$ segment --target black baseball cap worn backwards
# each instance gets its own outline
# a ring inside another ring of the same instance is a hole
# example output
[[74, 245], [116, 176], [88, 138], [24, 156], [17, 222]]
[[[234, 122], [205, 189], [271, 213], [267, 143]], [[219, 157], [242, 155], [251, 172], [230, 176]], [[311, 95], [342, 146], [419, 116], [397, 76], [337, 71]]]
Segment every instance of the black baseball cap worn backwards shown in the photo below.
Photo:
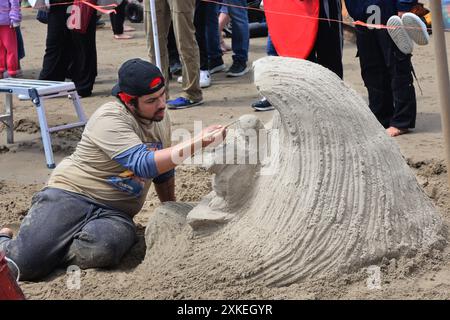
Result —
[[112, 89], [112, 95], [117, 97], [119, 93], [124, 93], [131, 96], [138, 97], [154, 93], [161, 89], [165, 84], [164, 78], [158, 67], [145, 60], [138, 58], [134, 58], [123, 63], [119, 69], [118, 74], [118, 82]]

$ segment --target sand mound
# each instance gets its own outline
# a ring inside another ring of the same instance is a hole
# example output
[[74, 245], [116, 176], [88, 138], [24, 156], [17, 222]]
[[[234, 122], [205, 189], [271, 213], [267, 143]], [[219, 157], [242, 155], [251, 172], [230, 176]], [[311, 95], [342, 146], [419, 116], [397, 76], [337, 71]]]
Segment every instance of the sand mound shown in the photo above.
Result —
[[14, 131], [19, 132], [23, 132], [31, 134], [36, 133], [40, 131], [40, 128], [38, 124], [34, 121], [27, 119], [20, 119], [14, 121]]
[[[270, 57], [255, 62], [255, 81], [258, 88], [274, 105], [279, 112], [269, 133], [279, 135], [279, 149], [254, 165], [225, 165], [214, 171], [223, 185], [213, 184], [213, 190], [192, 212], [188, 205], [170, 204], [158, 209], [150, 219], [146, 232], [147, 252], [143, 267], [172, 283], [183, 283], [182, 279], [189, 278], [191, 283], [199, 288], [220, 284], [253, 283], [258, 285], [283, 286], [306, 280], [331, 279], [344, 273], [358, 272], [361, 268], [387, 260], [414, 256], [445, 247], [441, 218], [417, 182], [395, 143], [386, 134], [362, 99], [331, 72], [319, 65], [296, 59]], [[183, 224], [184, 220], [192, 223], [192, 218], [203, 223]], [[255, 150], [247, 150], [248, 157]]]

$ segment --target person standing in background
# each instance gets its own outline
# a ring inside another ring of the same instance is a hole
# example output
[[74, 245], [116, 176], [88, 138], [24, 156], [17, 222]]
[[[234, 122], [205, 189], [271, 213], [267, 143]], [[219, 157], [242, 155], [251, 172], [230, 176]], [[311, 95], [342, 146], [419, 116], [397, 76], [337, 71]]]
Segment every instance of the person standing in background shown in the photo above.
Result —
[[233, 62], [232, 64], [226, 73], [228, 77], [238, 77], [245, 74], [250, 70], [247, 66], [249, 46], [249, 24], [247, 6], [247, 0], [223, 0], [223, 5], [227, 6], [228, 12], [232, 22], [232, 45], [233, 57], [232, 55]]
[[67, 23], [70, 16], [67, 12], [69, 4], [66, 0], [50, 0], [50, 8], [48, 12], [48, 17], [46, 47], [45, 54], [43, 60], [43, 66], [38, 79], [42, 80], [63, 81], [67, 78], [71, 79], [74, 83], [80, 97], [87, 97], [91, 95], [97, 74], [96, 30], [96, 15], [94, 11], [85, 22], [87, 24], [85, 33], [69, 29]]
[[[317, 63], [329, 69], [342, 79], [343, 77], [343, 65], [342, 61], [343, 53], [343, 30], [341, 20], [342, 22], [342, 6], [340, 0], [320, 0], [319, 19], [320, 17], [317, 35], [314, 46], [307, 60]], [[264, 97], [263, 98], [255, 102], [250, 106], [257, 111], [270, 111], [274, 109], [270, 102]], [[270, 28], [269, 33], [267, 47], [267, 54], [269, 55], [279, 55], [278, 54], [270, 36]]]
[[[356, 26], [357, 46], [361, 69], [361, 74], [369, 95], [369, 107], [390, 136], [394, 137], [407, 133], [410, 129], [415, 127], [417, 109], [415, 89], [413, 83], [411, 55], [406, 55], [399, 50], [390, 37], [386, 29], [378, 29]], [[355, 20], [367, 22], [371, 14], [367, 12], [370, 5], [379, 5], [381, 24], [386, 24], [389, 18], [394, 15], [402, 16], [404, 12], [408, 11], [416, 4], [418, 0], [373, 0], [369, 1], [351, 0], [346, 0], [346, 6], [350, 16]]]
[[[198, 44], [195, 37], [194, 16], [196, 5], [196, 0], [161, 0], [155, 2], [157, 21], [162, 70], [165, 78], [169, 80], [169, 59], [167, 45], [169, 30], [172, 21], [177, 46], [182, 66], [182, 87], [185, 95], [172, 100], [167, 101], [168, 109], [182, 109], [203, 104], [203, 95], [200, 86], [200, 60]], [[145, 9], [145, 20], [150, 60], [154, 63], [156, 62], [153, 37], [152, 23], [147, 1], [144, 1]], [[166, 94], [169, 95], [169, 86], [166, 82]]]
[[10, 77], [16, 77], [19, 70], [19, 66], [17, 38], [15, 28], [19, 26], [22, 18], [19, 0], [0, 0], [0, 78], [3, 78], [3, 74], [6, 70]]
[[127, 4], [127, 0], [118, 0], [121, 1], [119, 5], [115, 8], [116, 13], [111, 13], [110, 16], [110, 21], [114, 36], [114, 39], [120, 40], [124, 40], [131, 39], [134, 37], [132, 35], [128, 35], [123, 32], [128, 32], [135, 31], [135, 29], [124, 25], [125, 19], [125, 9]]

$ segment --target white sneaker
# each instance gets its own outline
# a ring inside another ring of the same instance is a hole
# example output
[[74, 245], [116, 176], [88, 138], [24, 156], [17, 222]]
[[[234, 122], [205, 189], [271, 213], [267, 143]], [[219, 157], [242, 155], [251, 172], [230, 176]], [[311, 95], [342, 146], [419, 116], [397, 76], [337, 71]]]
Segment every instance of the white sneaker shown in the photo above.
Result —
[[[211, 78], [210, 73], [211, 72], [207, 71], [200, 70], [200, 86], [201, 88], [205, 88], [211, 86]], [[181, 84], [183, 81], [182, 75], [177, 78], [177, 82]]]
[[201, 88], [205, 88], [211, 86], [211, 79], [210, 72], [206, 70], [200, 70], [200, 86]]
[[388, 28], [388, 32], [390, 36], [400, 51], [407, 55], [412, 53], [414, 46], [414, 44], [407, 32], [404, 26], [400, 17], [396, 16], [392, 16], [387, 23]]
[[423, 46], [429, 44], [429, 36], [426, 24], [416, 15], [410, 12], [402, 14], [402, 22], [405, 27], [406, 31], [412, 40], [417, 44]]

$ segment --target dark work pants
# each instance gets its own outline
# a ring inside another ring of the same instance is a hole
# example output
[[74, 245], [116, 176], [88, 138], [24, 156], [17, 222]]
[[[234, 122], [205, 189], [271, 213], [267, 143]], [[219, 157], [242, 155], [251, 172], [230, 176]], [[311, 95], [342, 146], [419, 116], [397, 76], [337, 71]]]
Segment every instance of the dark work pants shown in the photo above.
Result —
[[[215, 44], [216, 50], [208, 50], [208, 44], [207, 32], [209, 32], [209, 28], [215, 27], [208, 25], [209, 21], [209, 16], [216, 16], [216, 20], [218, 20], [217, 13], [217, 4], [204, 2], [200, 0], [197, 0], [194, 18], [194, 24], [196, 31], [196, 40], [199, 46], [200, 60], [200, 70], [209, 70], [208, 57], [210, 56], [208, 51], [213, 51], [214, 55], [214, 58], [221, 58], [222, 54], [220, 48], [220, 43], [218, 34], [218, 21], [216, 21], [217, 37], [217, 41], [212, 40], [211, 42]], [[169, 34], [168, 48], [169, 50], [169, 61], [179, 61], [179, 57], [175, 42], [174, 34], [172, 29]], [[218, 56], [216, 52], [220, 52]]]
[[361, 68], [361, 74], [368, 92], [369, 98], [369, 107], [382, 125], [386, 128], [392, 126], [401, 129], [415, 128], [416, 112], [417, 112], [415, 91], [413, 83], [411, 56], [403, 54], [394, 44], [386, 30], [369, 29], [361, 27], [357, 27], [357, 45]]
[[68, 18], [66, 5], [51, 6], [48, 16], [48, 20], [46, 46], [42, 69], [39, 78], [41, 80], [64, 81], [67, 77], [73, 81], [80, 96], [86, 96], [91, 95], [97, 74], [97, 58], [95, 38], [96, 38], [96, 17], [95, 12], [92, 16], [85, 34], [69, 30], [66, 23]]
[[200, 57], [200, 70], [209, 70], [208, 65], [208, 57], [206, 35], [206, 28], [207, 28], [206, 24], [208, 11], [207, 11], [209, 3], [204, 2], [200, 0], [196, 0], [196, 8], [194, 18], [194, 23], [196, 31], [196, 39], [199, 47]]
[[127, 2], [128, 1], [123, 0], [120, 5], [115, 8], [116, 13], [111, 13], [110, 15], [110, 19], [113, 32], [114, 35], [119, 35], [124, 33], [124, 27], [123, 29], [125, 18], [125, 9]]
[[167, 44], [169, 57], [169, 61], [170, 65], [174, 64], [175, 63], [180, 63], [180, 59], [178, 51], [176, 44], [176, 41], [173, 28], [173, 24], [172, 23], [169, 29], [168, 40]]
[[[342, 26], [340, 23], [333, 21], [319, 20], [319, 27], [316, 42], [312, 52], [308, 60], [315, 62], [327, 68], [337, 74], [341, 78], [343, 78], [342, 50], [343, 46], [343, 31]], [[329, 1], [329, 18], [335, 20], [342, 21], [342, 17], [341, 8], [338, 1]], [[320, 18], [327, 18], [324, 10], [323, 1], [320, 1]]]
[[19, 267], [21, 280], [37, 280], [49, 274], [56, 267], [66, 265], [75, 265], [82, 269], [110, 267], [117, 265], [128, 250], [133, 246], [137, 239], [135, 226], [131, 217], [122, 212], [109, 208], [81, 195], [55, 188], [46, 188], [33, 196], [31, 208], [21, 225], [17, 235], [13, 240], [5, 236], [0, 236], [0, 251], [4, 251], [7, 257], [13, 260]]

